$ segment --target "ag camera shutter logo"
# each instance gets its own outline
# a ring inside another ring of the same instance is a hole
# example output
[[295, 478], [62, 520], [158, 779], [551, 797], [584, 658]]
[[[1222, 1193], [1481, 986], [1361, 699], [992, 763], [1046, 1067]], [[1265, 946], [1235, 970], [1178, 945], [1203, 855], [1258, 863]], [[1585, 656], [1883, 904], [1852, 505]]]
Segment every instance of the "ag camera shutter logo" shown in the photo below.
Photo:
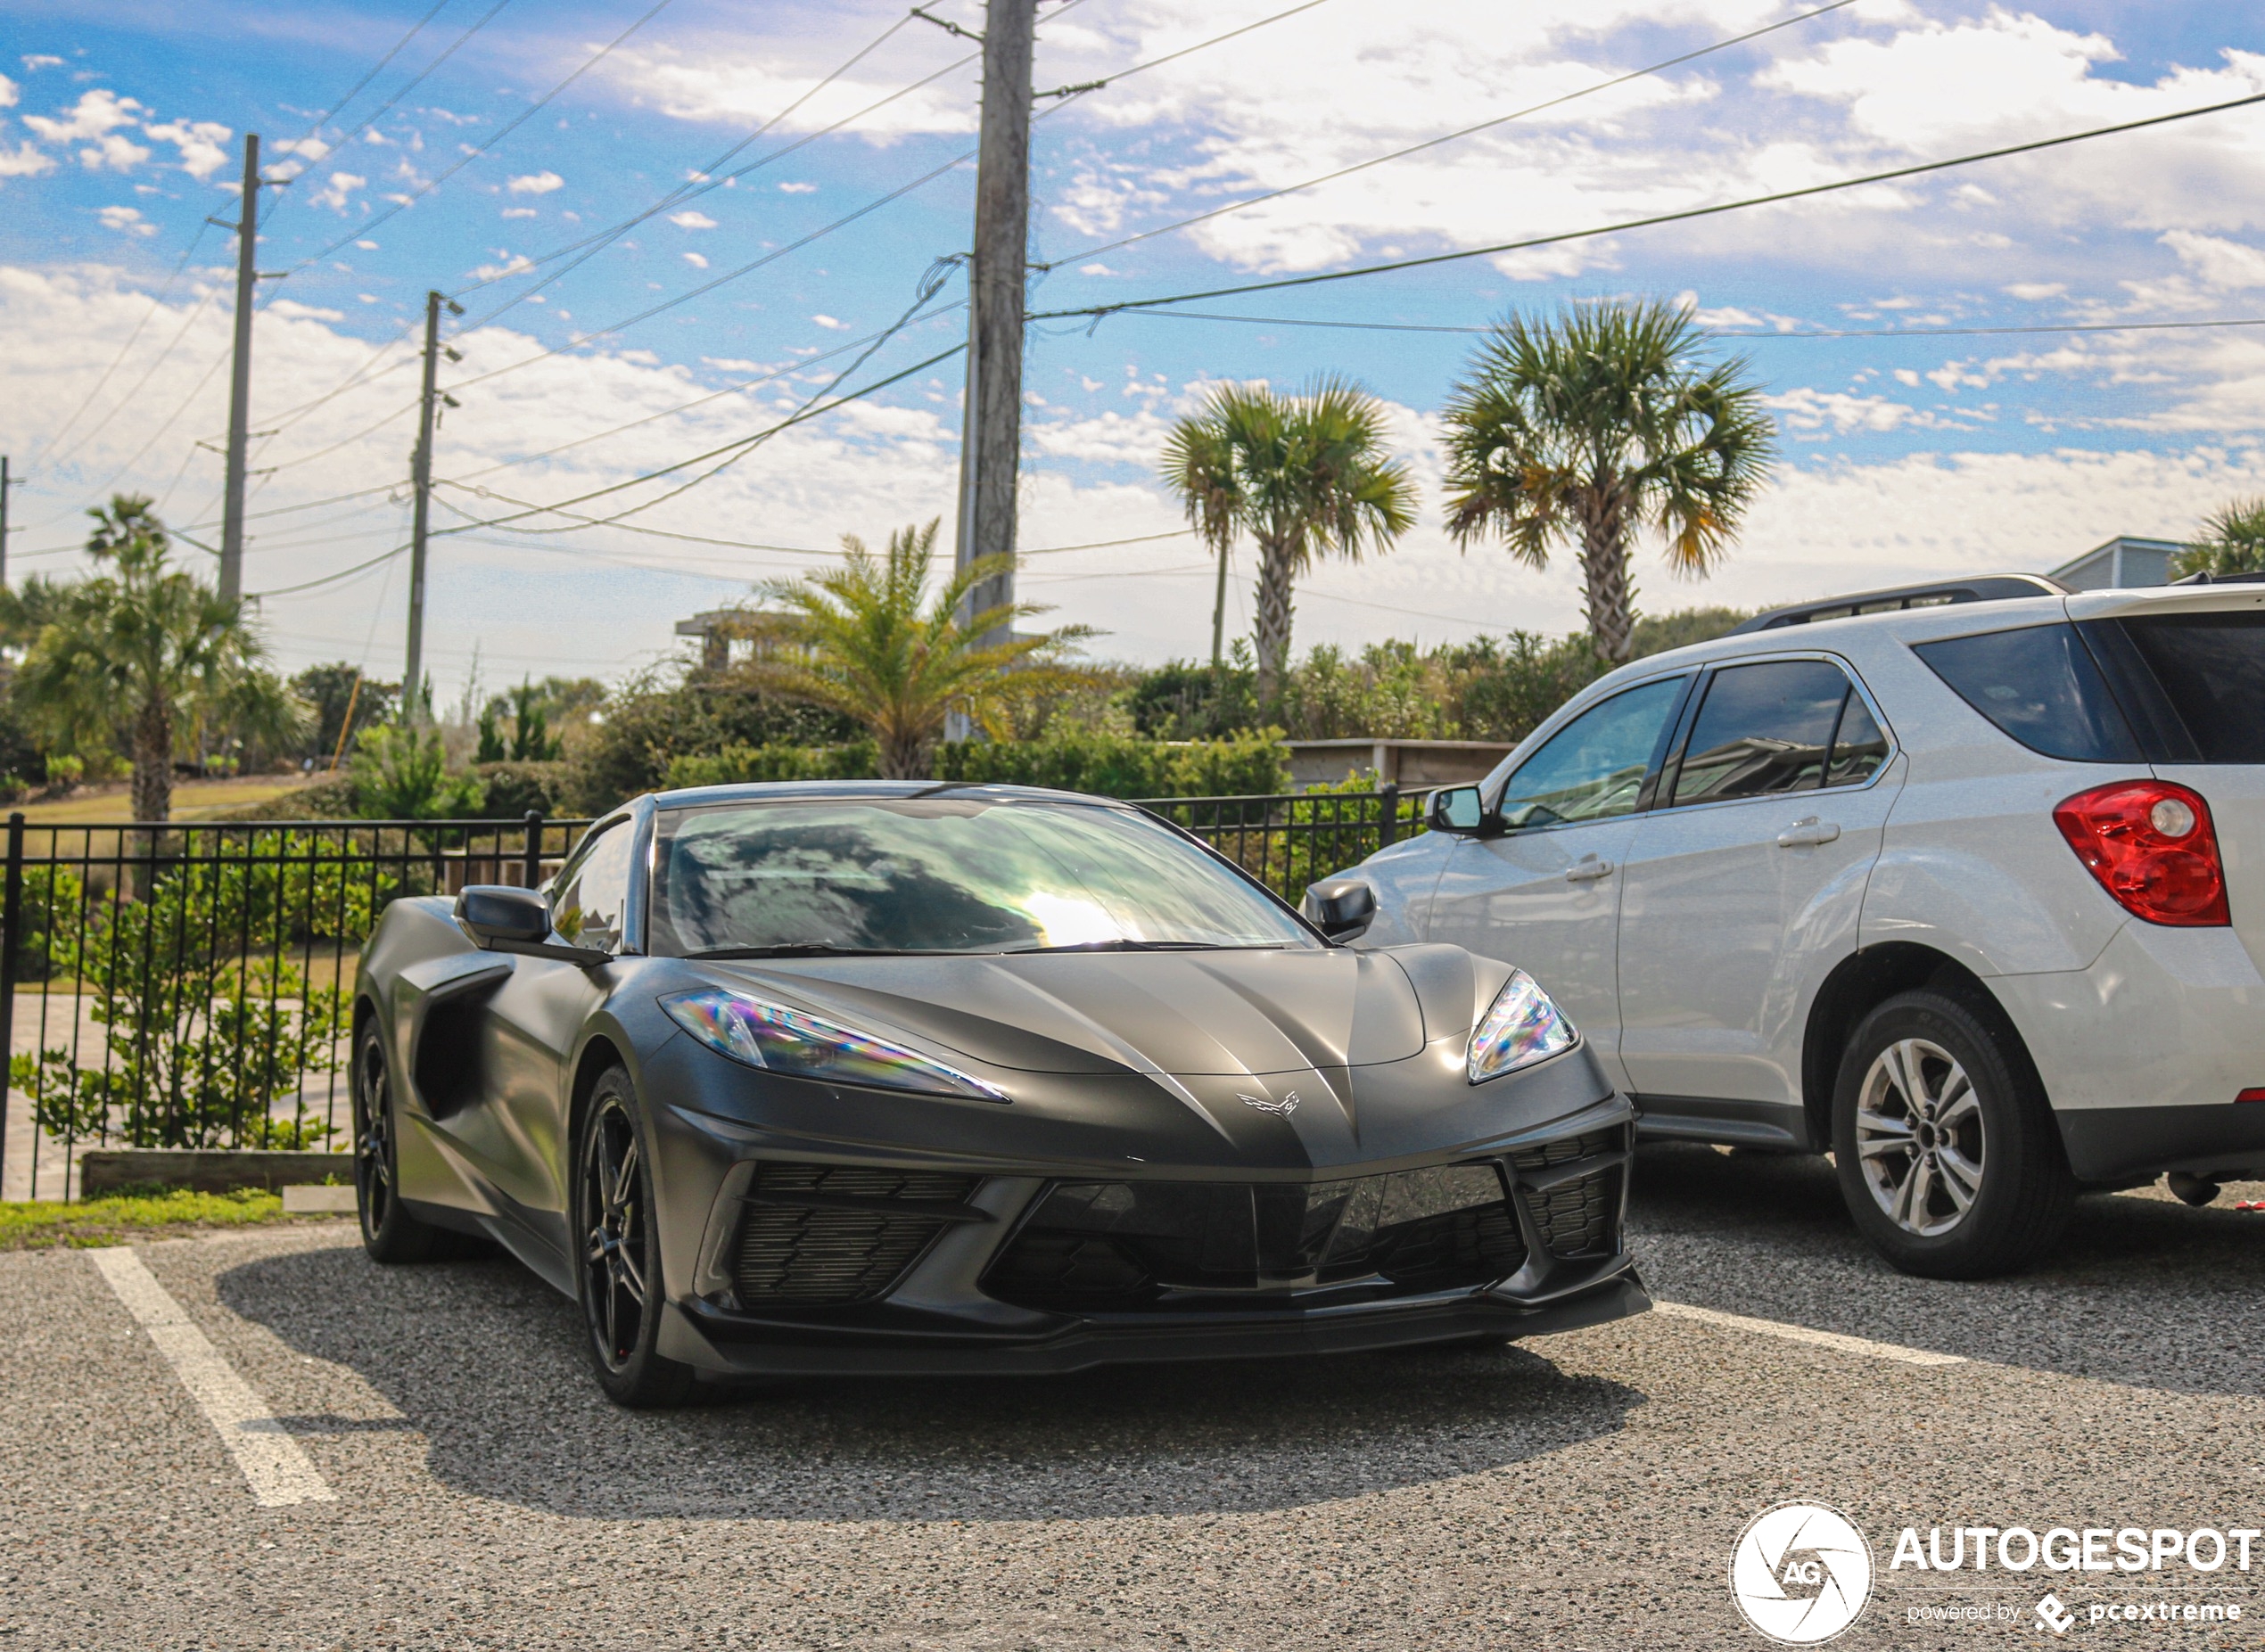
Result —
[[1866, 1540], [1841, 1512], [1819, 1503], [1791, 1502], [1770, 1508], [1745, 1526], [1734, 1550], [1729, 1572], [1732, 1596], [1749, 1624], [1767, 1639], [1783, 1645], [1816, 1645], [1833, 1639], [1856, 1622], [1869, 1597], [1874, 1563]]

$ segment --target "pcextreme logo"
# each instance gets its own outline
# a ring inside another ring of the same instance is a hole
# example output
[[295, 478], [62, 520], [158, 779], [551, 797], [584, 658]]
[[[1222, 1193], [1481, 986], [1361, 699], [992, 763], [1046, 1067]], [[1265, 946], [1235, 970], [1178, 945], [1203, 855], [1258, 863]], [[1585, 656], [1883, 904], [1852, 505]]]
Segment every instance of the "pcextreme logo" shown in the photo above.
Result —
[[1734, 1549], [1729, 1576], [1732, 1595], [1747, 1623], [1769, 1640], [1786, 1645], [1814, 1645], [1833, 1640], [1856, 1622], [1868, 1599], [1873, 1577], [1873, 1557], [1867, 1541], [1847, 1517], [1827, 1505], [1791, 1501], [1767, 1509], [1747, 1525]]

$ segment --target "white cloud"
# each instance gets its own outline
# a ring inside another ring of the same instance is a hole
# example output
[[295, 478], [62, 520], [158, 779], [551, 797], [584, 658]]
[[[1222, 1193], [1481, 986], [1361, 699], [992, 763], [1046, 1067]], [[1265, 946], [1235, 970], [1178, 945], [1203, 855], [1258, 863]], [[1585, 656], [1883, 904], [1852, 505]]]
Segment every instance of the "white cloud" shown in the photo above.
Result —
[[499, 216], [506, 219], [531, 219], [540, 216], [536, 209], [524, 207], [515, 207], [503, 209]]
[[110, 170], [125, 173], [149, 159], [152, 152], [146, 146], [137, 144], [121, 135], [113, 133], [106, 136], [78, 152], [82, 165], [91, 170]]
[[379, 243], [374, 240], [365, 239], [358, 239], [353, 243], [358, 250], [372, 251], [379, 250]]
[[778, 192], [794, 194], [815, 193], [819, 186], [815, 183], [806, 182], [782, 182], [778, 186]]
[[142, 128], [146, 136], [173, 144], [178, 152], [183, 171], [200, 180], [210, 177], [229, 158], [223, 146], [233, 135], [231, 127], [217, 122], [177, 120], [161, 124], [145, 124]]
[[498, 249], [497, 255], [505, 261], [498, 264], [482, 264], [469, 272], [475, 280], [488, 282], [532, 267], [531, 259], [524, 255], [514, 255]]
[[718, 227], [718, 221], [696, 210], [688, 209], [669, 216], [668, 222], [688, 230], [704, 230]]
[[366, 177], [342, 171], [334, 171], [330, 174], [324, 188], [310, 197], [310, 204], [326, 207], [343, 214], [350, 204], [353, 193], [367, 186], [368, 180]]
[[19, 89], [16, 83], [4, 75], [0, 75], [0, 108], [12, 107], [19, 102]]
[[706, 269], [709, 266], [709, 261], [704, 255], [692, 251], [685, 251], [680, 254], [681, 258], [695, 267], [700, 269]]
[[54, 169], [56, 163], [54, 159], [28, 142], [22, 142], [12, 151], [0, 146], [0, 179], [14, 177], [37, 177]]
[[814, 324], [828, 330], [846, 330], [849, 324], [828, 315], [817, 314], [810, 317]]
[[276, 299], [267, 306], [268, 313], [287, 319], [301, 319], [335, 323], [344, 320], [344, 312], [334, 309], [307, 305], [286, 299]]
[[2171, 230], [2161, 237], [2197, 280], [2212, 288], [2247, 288], [2265, 285], [2265, 250], [2220, 237], [2203, 234], [2185, 230]]
[[62, 66], [64, 60], [60, 57], [48, 54], [27, 54], [21, 59], [27, 71], [36, 72], [44, 68]]
[[558, 174], [546, 170], [539, 173], [511, 177], [507, 184], [508, 190], [515, 194], [531, 194], [539, 195], [552, 193], [563, 187], [564, 180]]
[[2068, 292], [2067, 284], [2061, 282], [2017, 282], [2004, 286], [2002, 290], [2010, 296], [2023, 301], [2041, 301], [2063, 296]]
[[100, 221], [106, 228], [136, 236], [154, 236], [158, 232], [158, 226], [146, 221], [139, 210], [131, 206], [113, 205], [99, 209], [97, 215]]
[[1805, 387], [1767, 398], [1766, 404], [1781, 414], [1787, 427], [1796, 431], [1819, 431], [1829, 425], [1835, 433], [1892, 431], [1920, 417], [1918, 410], [1898, 401], [1877, 396], [1859, 396]]
[[97, 87], [86, 90], [76, 105], [58, 117], [24, 116], [24, 123], [46, 142], [61, 144], [100, 139], [120, 127], [136, 124], [137, 117], [152, 112], [132, 97], [122, 98], [107, 88]]

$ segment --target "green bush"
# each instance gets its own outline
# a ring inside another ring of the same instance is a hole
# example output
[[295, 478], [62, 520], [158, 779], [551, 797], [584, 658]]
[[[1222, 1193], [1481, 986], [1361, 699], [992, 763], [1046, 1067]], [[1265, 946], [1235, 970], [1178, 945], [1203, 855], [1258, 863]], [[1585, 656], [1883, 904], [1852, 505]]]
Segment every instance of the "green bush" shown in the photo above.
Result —
[[554, 818], [570, 813], [568, 802], [572, 777], [568, 763], [557, 760], [500, 760], [478, 764], [473, 771], [482, 789], [480, 813], [490, 819], [519, 819], [531, 810]]
[[[106, 895], [46, 949], [54, 974], [77, 978], [92, 1021], [106, 1031], [108, 1049], [99, 1066], [85, 1065], [70, 1045], [12, 1056], [11, 1081], [30, 1094], [37, 1125], [52, 1136], [77, 1139], [98, 1137], [135, 1147], [308, 1148], [333, 1131], [300, 1104], [285, 1121], [270, 1117], [275, 1104], [299, 1093], [308, 1077], [337, 1070], [347, 1014], [347, 984], [315, 987], [292, 958], [312, 922], [351, 942], [368, 935], [375, 912], [398, 891], [394, 878], [369, 879], [367, 863], [318, 859], [317, 844], [296, 834], [257, 834], [237, 857], [185, 859], [158, 875], [145, 899]], [[180, 846], [200, 851], [192, 828]]]
[[870, 779], [877, 775], [878, 748], [870, 739], [828, 746], [805, 746], [778, 744], [753, 746], [737, 743], [712, 754], [677, 756], [670, 760], [663, 783], [669, 789], [745, 783], [829, 779]]
[[482, 784], [474, 775], [449, 775], [439, 731], [380, 725], [361, 734], [349, 770], [353, 785], [356, 814], [364, 818], [383, 820], [439, 819], [475, 817], [482, 812]]
[[935, 771], [938, 780], [1032, 785], [1123, 798], [1261, 794], [1283, 792], [1288, 786], [1288, 768], [1279, 730], [1247, 731], [1219, 740], [1166, 743], [1090, 731], [1070, 731], [1030, 743], [969, 743], [943, 746], [937, 753]]

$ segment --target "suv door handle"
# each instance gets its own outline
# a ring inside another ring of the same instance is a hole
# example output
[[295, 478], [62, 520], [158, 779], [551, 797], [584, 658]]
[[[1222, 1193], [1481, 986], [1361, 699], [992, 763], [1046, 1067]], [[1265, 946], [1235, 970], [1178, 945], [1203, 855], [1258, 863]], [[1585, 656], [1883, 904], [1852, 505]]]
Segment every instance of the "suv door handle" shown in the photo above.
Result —
[[1811, 846], [1825, 844], [1836, 841], [1841, 831], [1836, 823], [1822, 823], [1813, 816], [1797, 822], [1778, 835], [1775, 841], [1779, 847]]
[[1615, 869], [1612, 862], [1590, 855], [1567, 870], [1564, 875], [1566, 881], [1577, 883], [1596, 881], [1610, 876]]

